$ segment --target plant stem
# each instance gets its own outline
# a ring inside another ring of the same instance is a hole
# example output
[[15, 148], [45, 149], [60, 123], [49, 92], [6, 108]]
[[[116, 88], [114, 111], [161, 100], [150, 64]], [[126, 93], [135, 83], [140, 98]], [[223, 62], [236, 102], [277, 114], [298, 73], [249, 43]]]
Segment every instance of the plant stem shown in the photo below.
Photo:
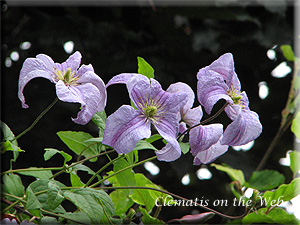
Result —
[[54, 170], [61, 170], [65, 168], [62, 167], [51, 167], [47, 168], [32, 168], [18, 169], [5, 171], [0, 174], [2, 175], [10, 173], [16, 173], [20, 172], [33, 171], [39, 171]]
[[190, 127], [177, 137], [177, 140], [180, 140], [180, 138], [190, 131], [192, 129], [199, 126], [207, 123], [218, 117], [229, 104], [227, 101], [222, 107], [222, 108], [219, 109], [218, 112], [217, 111], [214, 115], [203, 121], [198, 124], [194, 125], [195, 126]]
[[92, 146], [96, 144], [98, 144], [98, 142], [94, 142], [96, 143], [93, 143], [85, 147], [80, 153], [77, 158], [77, 163], [79, 161], [81, 157], [85, 150], [86, 150]]
[[[7, 211], [8, 211], [12, 208], [16, 206], [16, 205], [20, 203], [20, 200], [18, 200], [12, 203], [7, 207], [1, 211], [1, 215], [2, 215]], [[8, 202], [6, 201], [4, 202], [8, 204]]]
[[156, 158], [157, 158], [157, 156], [153, 156], [153, 157], [147, 159], [139, 162], [135, 164], [133, 164], [122, 169], [116, 172], [115, 173], [108, 176], [104, 178], [90, 186], [89, 187], [91, 188], [96, 186], [106, 180], [126, 170], [142, 164], [146, 162], [150, 161]]
[[52, 103], [38, 116], [30, 126], [17, 136], [11, 140], [10, 141], [12, 142], [16, 140], [25, 134], [33, 128], [46, 113], [53, 107], [58, 100], [58, 97], [56, 97]]
[[92, 176], [87, 182], [84, 186], [84, 188], [87, 187], [88, 187], [88, 186], [98, 174], [99, 174], [110, 165], [113, 164], [113, 163], [121, 158], [124, 158], [125, 156], [126, 155], [121, 155], [119, 156], [113, 160], [109, 162], [105, 165]]

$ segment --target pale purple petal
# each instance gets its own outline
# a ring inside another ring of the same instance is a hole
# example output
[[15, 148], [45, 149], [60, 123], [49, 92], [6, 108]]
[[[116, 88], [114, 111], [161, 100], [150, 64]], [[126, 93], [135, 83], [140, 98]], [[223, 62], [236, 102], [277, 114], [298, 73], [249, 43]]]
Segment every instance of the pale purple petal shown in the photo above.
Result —
[[101, 98], [100, 93], [97, 87], [90, 83], [83, 84], [76, 86], [69, 86], [64, 84], [63, 81], [59, 81], [56, 85], [56, 92], [59, 99], [66, 102], [79, 103], [81, 104], [81, 109], [77, 116], [77, 118], [73, 119], [72, 120], [76, 123], [84, 125], [88, 123], [92, 118], [96, 112], [100, 111], [102, 109], [99, 109], [99, 104], [103, 104], [100, 100]]
[[179, 133], [184, 133], [187, 129], [187, 127], [185, 122], [180, 122], [179, 125]]
[[189, 109], [193, 107], [195, 96], [195, 95], [192, 89], [189, 85], [186, 84], [181, 82], [176, 82], [178, 83], [171, 84], [166, 91], [172, 93], [180, 92], [184, 92], [188, 94], [187, 99], [187, 100], [186, 104], [182, 107], [181, 112], [182, 115], [186, 114]]
[[[106, 88], [105, 90], [105, 85], [103, 81], [100, 77], [90, 70], [88, 70], [88, 71], [82, 74], [79, 78], [77, 82], [81, 85], [89, 83], [93, 85], [98, 88], [99, 93], [100, 93], [97, 106], [97, 111], [103, 111], [106, 105], [107, 95]], [[85, 68], [83, 69], [87, 69], [89, 68]], [[89, 69], [91, 69], [90, 67]]]
[[72, 69], [70, 70], [73, 71], [77, 71], [78, 67], [79, 68], [81, 61], [81, 57], [82, 59], [81, 53], [78, 51], [77, 51], [69, 57], [66, 61], [67, 67]]
[[210, 163], [223, 154], [228, 150], [228, 145], [221, 145], [219, 141], [217, 143], [211, 146], [211, 147], [204, 151], [198, 152], [194, 159], [194, 165], [200, 165], [201, 163], [205, 164], [209, 164]]
[[206, 112], [210, 114], [213, 107], [215, 103], [221, 99], [225, 99], [228, 103], [233, 103], [232, 99], [227, 95], [228, 88], [224, 81], [223, 77], [219, 74], [213, 71], [206, 71], [205, 74], [202, 74], [201, 70], [200, 70], [197, 76], [198, 80], [197, 85], [197, 94], [200, 104], [204, 106]]
[[231, 120], [235, 120], [241, 112], [242, 109], [240, 105], [232, 104], [227, 106], [226, 106], [224, 110], [228, 116]]
[[199, 106], [188, 110], [183, 116], [182, 120], [187, 123], [190, 127], [195, 125], [199, 123], [200, 123], [200, 121], [203, 115], [203, 112], [201, 106]]
[[94, 69], [92, 65], [90, 64], [88, 65], [84, 65], [80, 66], [80, 67], [77, 72], [76, 76], [79, 77], [83, 75], [84, 73], [89, 72], [93, 72], [94, 74]]
[[177, 146], [175, 149], [170, 143], [167, 143], [165, 147], [162, 147], [164, 148], [158, 151], [155, 151], [156, 156], [157, 154], [157, 159], [161, 161], [164, 161], [169, 162], [174, 161], [180, 157], [181, 155], [180, 145], [178, 150]]
[[51, 57], [48, 56], [44, 54], [39, 54], [35, 57], [38, 59], [42, 61], [43, 61], [43, 62], [46, 66], [48, 70], [54, 72], [55, 64]]
[[132, 151], [138, 141], [144, 138], [149, 138], [151, 135], [150, 122], [146, 121], [144, 117], [141, 117], [141, 114], [131, 106], [123, 105], [115, 112], [107, 118], [106, 127], [105, 129], [102, 144], [108, 145], [112, 147], [119, 153], [127, 153]]
[[225, 145], [236, 146], [247, 144], [249, 142], [255, 139], [261, 134], [262, 130], [262, 126], [259, 120], [259, 119], [258, 115], [254, 112], [249, 110], [242, 110], [240, 114], [238, 116], [232, 123], [228, 125], [224, 132], [222, 140], [221, 139], [221, 144]]
[[145, 80], [149, 79], [145, 76], [140, 74], [134, 73], [122, 73], [120, 74], [115, 76], [111, 79], [109, 81], [106, 85], [106, 88], [111, 85], [118, 84], [126, 84], [131, 80], [134, 78], [138, 78], [138, 80], [140, 79]]
[[219, 140], [223, 133], [223, 125], [221, 124], [210, 124], [212, 125], [199, 126], [194, 128], [190, 130], [189, 135], [189, 141], [191, 149], [191, 152], [194, 156], [198, 154], [198, 153], [207, 149], [214, 144]]
[[48, 69], [46, 65], [42, 60], [33, 58], [29, 58], [25, 60], [25, 61], [20, 72], [19, 82], [18, 87], [18, 96], [22, 103], [22, 107], [24, 108], [28, 108], [28, 106], [25, 102], [25, 98], [23, 94], [23, 91], [27, 83], [31, 80], [38, 77], [46, 78], [47, 79], [54, 83], [55, 83], [55, 81], [53, 77], [51, 72]]

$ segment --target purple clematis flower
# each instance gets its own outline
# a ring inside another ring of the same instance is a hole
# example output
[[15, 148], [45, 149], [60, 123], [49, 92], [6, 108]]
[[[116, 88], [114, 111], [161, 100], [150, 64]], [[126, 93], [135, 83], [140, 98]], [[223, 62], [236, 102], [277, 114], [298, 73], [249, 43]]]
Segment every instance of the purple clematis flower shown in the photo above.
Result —
[[173, 161], [180, 157], [181, 151], [177, 138], [179, 126], [178, 115], [179, 110], [187, 102], [187, 94], [179, 92], [175, 93], [169, 93], [163, 90], [160, 84], [155, 79], [151, 79], [139, 74], [121, 74], [114, 77], [108, 82], [107, 86], [120, 83], [126, 84], [131, 99], [136, 108], [128, 105], [121, 106], [118, 110], [108, 117], [102, 143], [111, 146], [119, 153], [127, 153], [133, 150], [137, 142], [142, 139], [151, 137], [151, 123], [163, 138], [167, 141], [167, 145], [161, 150], [156, 152], [158, 159], [165, 161]]
[[104, 110], [106, 103], [106, 93], [105, 84], [99, 76], [95, 74], [92, 65], [83, 65], [79, 68], [81, 60], [81, 54], [77, 51], [61, 64], [55, 63], [49, 56], [42, 54], [37, 55], [36, 58], [30, 58], [26, 59], [21, 70], [19, 80], [19, 89], [18, 96], [22, 103], [22, 108], [28, 108], [28, 106], [25, 102], [25, 98], [23, 94], [24, 87], [31, 79], [39, 77], [46, 78], [56, 85], [56, 93], [58, 98], [62, 101], [76, 103], [81, 103], [81, 109], [76, 118], [72, 120], [76, 123], [84, 125], [89, 122], [95, 113]]
[[[222, 145], [219, 143], [223, 133], [223, 124], [212, 124], [210, 125], [199, 125], [191, 129], [189, 133], [189, 141], [192, 155], [195, 156], [194, 161], [194, 165], [198, 165], [201, 163], [207, 164], [213, 161], [218, 157], [223, 154], [227, 151], [228, 147], [227, 145]], [[182, 121], [180, 124], [180, 133], [182, 133], [187, 129], [186, 125], [192, 127], [200, 123], [200, 121], [202, 118], [203, 114], [201, 106], [196, 107], [192, 108], [194, 102], [195, 96], [193, 91], [190, 86], [184, 83], [179, 82], [174, 84], [171, 84], [167, 90], [167, 92], [175, 93], [178, 92], [184, 92], [188, 94], [188, 99], [186, 104], [180, 108], [180, 120]]]
[[225, 99], [229, 104], [225, 109], [225, 111], [228, 116], [233, 122], [227, 126], [221, 139], [219, 144], [233, 146], [243, 145], [257, 138], [262, 133], [262, 127], [257, 114], [249, 109], [249, 102], [246, 93], [241, 91], [241, 86], [234, 68], [234, 63], [232, 54], [226, 53], [207, 67], [200, 69], [197, 75], [198, 82], [197, 85], [197, 93], [199, 102], [204, 106], [206, 112], [210, 114], [215, 103], [221, 99]]

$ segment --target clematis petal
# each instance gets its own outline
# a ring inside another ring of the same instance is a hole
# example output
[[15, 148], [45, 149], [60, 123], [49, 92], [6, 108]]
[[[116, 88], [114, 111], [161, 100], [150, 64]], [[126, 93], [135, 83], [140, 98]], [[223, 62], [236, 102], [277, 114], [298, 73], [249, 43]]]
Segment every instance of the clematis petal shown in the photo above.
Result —
[[47, 66], [42, 60], [33, 58], [29, 58], [25, 60], [25, 61], [20, 72], [18, 88], [18, 96], [21, 101], [23, 109], [24, 108], [28, 108], [28, 106], [25, 102], [25, 98], [23, 94], [23, 91], [27, 83], [31, 80], [38, 77], [46, 78], [47, 79], [54, 83], [56, 82], [52, 76], [52, 75]]
[[192, 107], [194, 103], [195, 95], [192, 89], [189, 85], [186, 84], [181, 82], [176, 82], [178, 83], [171, 84], [166, 91], [172, 93], [180, 92], [184, 92], [188, 94], [187, 96], [187, 100], [186, 104], [182, 107], [181, 113], [182, 115], [186, 114], [189, 109], [192, 108]]
[[105, 129], [102, 144], [108, 145], [112, 147], [119, 153], [127, 153], [132, 151], [138, 141], [144, 138], [149, 138], [151, 135], [151, 131], [150, 127], [151, 123], [147, 121], [142, 117], [140, 116], [141, 114], [131, 106], [123, 105], [115, 112], [107, 118], [106, 127]]
[[174, 161], [180, 157], [181, 155], [181, 151], [178, 152], [178, 149], [173, 147], [170, 143], [167, 143], [165, 147], [162, 147], [164, 148], [158, 151], [155, 151], [156, 155], [157, 155], [157, 159], [161, 161], [165, 161], [167, 162]]
[[223, 77], [219, 74], [213, 71], [205, 71], [205, 73], [204, 74], [202, 70], [200, 70], [197, 76], [198, 80], [197, 85], [197, 94], [200, 104], [204, 106], [206, 112], [210, 114], [213, 107], [215, 103], [221, 99], [225, 99], [228, 102], [232, 104], [234, 102], [233, 101], [227, 93], [228, 88], [224, 81]]
[[77, 75], [75, 76], [79, 77], [83, 75], [84, 73], [89, 72], [93, 72], [94, 74], [94, 69], [92, 65], [90, 64], [88, 65], [84, 65], [80, 66], [80, 67], [77, 72]]
[[103, 104], [98, 100], [101, 99], [100, 93], [96, 86], [90, 83], [83, 84], [76, 86], [66, 86], [62, 81], [58, 81], [56, 85], [56, 92], [59, 99], [66, 102], [80, 103], [81, 105], [81, 109], [77, 116], [77, 118], [73, 119], [72, 117], [72, 120], [76, 123], [84, 125], [88, 123], [92, 118], [96, 112], [101, 111], [101, 108], [99, 111], [99, 104]]
[[[105, 90], [105, 85], [102, 79], [97, 75], [93, 72], [91, 71], [92, 67], [87, 68], [86, 66], [84, 69], [89, 69], [88, 71], [84, 73], [79, 77], [78, 81], [81, 85], [90, 83], [91, 84], [98, 88], [99, 94], [99, 97], [97, 105], [97, 111], [103, 111], [106, 105], [107, 95], [106, 88]], [[80, 69], [79, 70], [80, 72]]]
[[49, 71], [54, 71], [54, 68], [55, 64], [51, 57], [48, 56], [44, 54], [39, 54], [35, 57], [38, 59], [42, 61], [43, 61], [43, 62], [46, 66]]
[[220, 141], [219, 141], [206, 150], [197, 153], [197, 154], [194, 159], [194, 165], [200, 165], [201, 163], [205, 164], [209, 164], [210, 163], [223, 154], [227, 151], [229, 146], [227, 145], [222, 145], [221, 146]]
[[77, 51], [73, 54], [66, 60], [67, 68], [71, 68], [71, 71], [75, 71], [79, 68], [81, 61], [81, 57], [82, 59], [81, 53], [78, 51]]
[[221, 124], [210, 124], [212, 125], [199, 126], [194, 128], [190, 130], [189, 137], [189, 141], [192, 155], [196, 156], [199, 152], [204, 151], [217, 142], [218, 142], [223, 133], [223, 125]]
[[111, 85], [116, 84], [126, 84], [129, 94], [131, 91], [132, 87], [137, 81], [142, 80], [146, 81], [149, 80], [146, 76], [140, 74], [134, 73], [122, 73], [120, 74], [115, 76], [111, 79], [109, 81], [106, 86], [106, 88]]
[[241, 112], [238, 116], [232, 123], [228, 125], [224, 132], [223, 137], [221, 141], [221, 144], [225, 145], [236, 146], [247, 144], [249, 142], [255, 139], [261, 134], [262, 130], [262, 126], [259, 120], [259, 119], [258, 115], [254, 112], [249, 110], [241, 110]]
[[203, 115], [203, 112], [201, 106], [199, 106], [188, 110], [184, 116], [183, 116], [182, 120], [187, 123], [190, 127], [195, 125], [199, 123], [200, 123], [200, 121]]

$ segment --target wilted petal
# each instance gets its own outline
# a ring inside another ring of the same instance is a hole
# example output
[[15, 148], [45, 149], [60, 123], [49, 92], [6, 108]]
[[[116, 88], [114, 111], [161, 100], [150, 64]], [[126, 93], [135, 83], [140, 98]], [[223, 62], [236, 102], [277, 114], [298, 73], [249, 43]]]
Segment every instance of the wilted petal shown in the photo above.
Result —
[[112, 147], [119, 153], [127, 153], [132, 151], [138, 141], [144, 138], [149, 138], [151, 135], [150, 122], [145, 121], [145, 119], [139, 115], [142, 115], [131, 106], [123, 105], [115, 112], [107, 118], [106, 127], [104, 133], [103, 140], [102, 144], [108, 145]]
[[[105, 90], [105, 85], [103, 81], [100, 77], [90, 70], [81, 75], [78, 80], [78, 84], [79, 82], [81, 85], [89, 83], [94, 85], [94, 86], [98, 88], [99, 93], [100, 93], [97, 106], [97, 111], [103, 111], [106, 105], [107, 95], [106, 88]], [[90, 68], [83, 68], [86, 69], [92, 69]]]
[[25, 60], [25, 61], [20, 72], [19, 82], [18, 87], [18, 96], [22, 103], [22, 107], [24, 108], [28, 108], [28, 106], [25, 102], [25, 98], [23, 94], [23, 91], [27, 83], [31, 80], [38, 77], [46, 78], [47, 79], [54, 83], [55, 83], [54, 79], [52, 76], [51, 71], [49, 71], [47, 67], [43, 61], [39, 59], [31, 58], [29, 58]]
[[261, 134], [262, 130], [262, 126], [259, 120], [259, 119], [258, 115], [254, 112], [249, 110], [241, 110], [241, 112], [238, 116], [232, 123], [228, 125], [224, 132], [223, 137], [221, 141], [221, 143], [225, 145], [236, 146], [247, 144], [249, 142], [255, 139]]
[[228, 88], [224, 81], [223, 77], [219, 74], [213, 71], [207, 71], [206, 74], [199, 75], [200, 72], [201, 74], [201, 70], [200, 70], [197, 76], [198, 80], [197, 85], [197, 94], [200, 104], [204, 106], [206, 112], [210, 114], [213, 107], [215, 103], [221, 99], [225, 99], [228, 103], [233, 103], [232, 99], [228, 96], [227, 92]]
[[215, 213], [209, 212], [204, 212], [206, 213], [202, 213], [194, 215], [186, 215], [179, 219], [173, 219], [167, 222], [167, 224], [168, 224], [172, 222], [180, 222], [182, 224], [202, 224], [215, 215]]
[[181, 153], [180, 146], [175, 148], [169, 143], [168, 142], [164, 148], [158, 151], [155, 151], [156, 155], [157, 155], [157, 159], [161, 161], [165, 161], [167, 162], [174, 161], [180, 157], [181, 155]]
[[71, 68], [71, 71], [75, 71], [79, 68], [81, 61], [81, 57], [82, 59], [81, 53], [78, 51], [77, 51], [69, 57], [66, 61], [67, 67]]
[[207, 149], [214, 144], [219, 140], [223, 133], [223, 125], [221, 124], [210, 124], [212, 125], [199, 126], [194, 128], [190, 130], [189, 137], [189, 141], [191, 149], [191, 152], [194, 156], [198, 154], [198, 153]]
[[201, 163], [206, 164], [210, 163], [223, 154], [227, 151], [229, 146], [227, 145], [221, 145], [219, 140], [217, 143], [211, 146], [211, 147], [204, 151], [198, 152], [194, 159], [194, 165], [200, 165]]

